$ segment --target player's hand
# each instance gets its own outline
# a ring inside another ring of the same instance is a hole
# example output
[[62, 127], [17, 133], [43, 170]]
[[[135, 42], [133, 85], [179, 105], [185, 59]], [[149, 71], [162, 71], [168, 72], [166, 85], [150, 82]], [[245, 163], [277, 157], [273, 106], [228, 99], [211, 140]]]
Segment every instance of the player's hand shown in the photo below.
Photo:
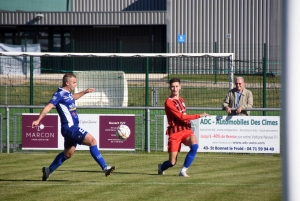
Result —
[[94, 88], [89, 88], [85, 90], [85, 93], [93, 93], [94, 92]]
[[37, 121], [33, 121], [32, 124], [32, 128], [33, 128], [39, 125], [39, 121], [35, 120]]

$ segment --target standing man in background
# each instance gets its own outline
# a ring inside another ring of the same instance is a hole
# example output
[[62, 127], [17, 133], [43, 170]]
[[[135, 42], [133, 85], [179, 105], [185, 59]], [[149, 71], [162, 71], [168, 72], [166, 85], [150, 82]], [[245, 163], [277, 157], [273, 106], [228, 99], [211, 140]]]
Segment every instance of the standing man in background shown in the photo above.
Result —
[[192, 130], [191, 124], [190, 120], [192, 120], [207, 116], [208, 114], [204, 113], [200, 115], [201, 114], [188, 115], [186, 112], [186, 107], [184, 103], [184, 99], [179, 95], [181, 88], [180, 79], [174, 78], [169, 81], [169, 87], [171, 94], [165, 102], [165, 110], [167, 117], [168, 123], [168, 127], [166, 133], [169, 137], [168, 140], [168, 144], [169, 160], [164, 161], [162, 164], [158, 164], [158, 174], [163, 175], [165, 170], [175, 165], [177, 161], [178, 152], [180, 152], [182, 142], [185, 145], [190, 147], [190, 150], [187, 154], [182, 168], [179, 173], [179, 176], [189, 177], [186, 172], [192, 163], [196, 155], [198, 147], [198, 143], [197, 139]]
[[100, 153], [97, 147], [97, 142], [95, 138], [89, 133], [83, 129], [79, 127], [79, 120], [78, 115], [76, 109], [75, 101], [87, 93], [95, 92], [93, 88], [89, 88], [76, 94], [72, 94], [72, 92], [76, 86], [76, 75], [68, 73], [63, 76], [62, 83], [62, 87], [59, 87], [57, 91], [53, 94], [52, 98], [49, 102], [44, 108], [41, 112], [38, 119], [32, 122], [32, 128], [39, 125], [40, 122], [53, 107], [56, 106], [56, 109], [60, 117], [61, 123], [61, 133], [64, 138], [64, 151], [58, 154], [52, 163], [49, 167], [43, 167], [42, 170], [43, 173], [42, 180], [45, 181], [50, 177], [51, 173], [59, 167], [65, 161], [70, 158], [74, 154], [77, 144], [82, 144], [90, 147], [90, 152], [95, 161], [96, 161], [104, 172], [105, 176], [109, 176], [111, 172], [115, 171], [115, 166], [108, 166], [105, 161], [103, 157]]
[[[227, 94], [223, 102], [222, 106], [226, 111], [229, 116], [237, 115], [240, 116], [248, 116], [250, 115], [250, 111], [245, 111], [249, 108], [253, 108], [253, 98], [252, 93], [251, 91], [246, 89], [245, 86], [244, 78], [242, 77], [238, 77], [235, 79], [235, 83], [236, 87], [230, 90]], [[235, 110], [231, 110], [231, 108], [235, 108]]]

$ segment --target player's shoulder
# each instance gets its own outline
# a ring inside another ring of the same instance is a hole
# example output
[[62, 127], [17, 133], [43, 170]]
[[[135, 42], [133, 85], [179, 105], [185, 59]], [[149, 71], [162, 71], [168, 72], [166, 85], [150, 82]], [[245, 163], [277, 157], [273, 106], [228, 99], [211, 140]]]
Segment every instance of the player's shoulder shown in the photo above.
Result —
[[59, 87], [57, 91], [55, 92], [61, 96], [67, 95], [67, 96], [72, 93], [68, 91], [60, 87]]
[[172, 101], [173, 99], [174, 98], [168, 97], [165, 102]]
[[59, 87], [56, 92], [53, 93], [51, 101], [57, 101], [63, 97], [66, 93], [69, 93], [67, 91], [62, 89], [62, 88]]
[[172, 97], [168, 97], [165, 102], [166, 103], [170, 103], [174, 102], [174, 99]]
[[165, 100], [165, 105], [164, 103], [165, 107], [166, 107], [172, 103], [173, 101], [173, 99], [169, 97]]
[[176, 104], [178, 104], [178, 101], [183, 102], [184, 102], [184, 99], [181, 97], [180, 97], [177, 99], [171, 98], [173, 97], [168, 97], [165, 102], [165, 105], [173, 104], [171, 105]]

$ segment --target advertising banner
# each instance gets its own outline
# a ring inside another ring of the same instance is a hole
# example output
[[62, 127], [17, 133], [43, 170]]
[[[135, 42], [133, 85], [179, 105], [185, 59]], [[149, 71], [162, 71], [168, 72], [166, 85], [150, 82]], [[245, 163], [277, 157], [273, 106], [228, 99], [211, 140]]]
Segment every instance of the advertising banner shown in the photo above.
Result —
[[32, 129], [32, 122], [36, 120], [38, 117], [38, 115], [24, 114], [22, 116], [22, 149], [57, 149], [58, 147], [58, 139], [60, 135], [60, 133], [58, 130], [58, 116], [56, 115], [50, 115], [45, 116], [38, 126], [33, 127]]
[[[100, 144], [99, 145], [99, 149], [106, 150], [135, 150], [135, 116], [133, 115], [100, 115], [99, 117], [100, 125], [99, 123], [100, 127], [99, 130], [101, 134], [99, 140]], [[116, 129], [119, 125], [123, 125], [122, 124], [126, 125], [130, 128], [131, 132], [130, 137], [126, 140], [121, 140], [116, 137]]]
[[[199, 147], [198, 152], [209, 152], [254, 153], [280, 153], [280, 116], [207, 116], [209, 117], [193, 120], [192, 122], [198, 132], [195, 132], [196, 136], [198, 139]], [[167, 145], [168, 135], [164, 139], [165, 146]], [[184, 147], [183, 147], [182, 151], [190, 150]], [[167, 127], [165, 119], [165, 130]], [[167, 147], [163, 148], [166, 152]]]
[[[89, 133], [97, 140], [98, 140], [99, 136], [99, 115], [89, 114], [79, 114], [79, 127], [83, 129]], [[84, 145], [77, 145], [76, 151], [77, 150], [89, 150], [89, 147]], [[99, 141], [97, 141], [97, 142], [99, 146]]]
[[[92, 135], [97, 141], [99, 150], [135, 150], [135, 115], [117, 114], [113, 115], [85, 114], [79, 114], [79, 127], [80, 127]], [[32, 122], [38, 118], [40, 114], [27, 114], [23, 113], [22, 116], [22, 150], [64, 150], [64, 139], [62, 136], [60, 131], [61, 127], [60, 120], [58, 114], [47, 114], [42, 120], [38, 126], [32, 128]], [[126, 124], [131, 129], [131, 134], [128, 139], [123, 141], [118, 139], [115, 134], [116, 127], [122, 124]], [[89, 147], [84, 145], [77, 145], [77, 150], [89, 150]]]
[[[192, 121], [191, 120], [192, 128], [192, 129], [199, 143], [199, 119], [197, 119]], [[167, 147], [168, 141], [168, 134], [167, 136], [164, 132], [164, 150], [164, 151], [168, 151], [168, 145]], [[185, 144], [181, 144], [181, 151], [183, 152], [187, 152], [191, 149], [189, 147], [184, 145]], [[168, 124], [166, 114], [164, 117], [164, 129], [165, 127], [164, 131], [165, 132], [167, 129]], [[199, 148], [198, 151], [199, 153]]]

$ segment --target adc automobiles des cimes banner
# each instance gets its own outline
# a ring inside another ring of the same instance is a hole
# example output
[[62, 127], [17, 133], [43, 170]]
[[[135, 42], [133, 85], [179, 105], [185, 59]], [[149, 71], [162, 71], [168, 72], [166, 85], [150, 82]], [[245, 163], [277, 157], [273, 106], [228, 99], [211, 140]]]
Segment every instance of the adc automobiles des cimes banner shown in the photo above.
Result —
[[[280, 116], [208, 116], [204, 118], [197, 119], [192, 121], [192, 128], [198, 140], [199, 146], [198, 152], [210, 152], [243, 153], [280, 153]], [[164, 141], [164, 151], [167, 151], [167, 144], [168, 136], [165, 134]], [[182, 145], [182, 151], [189, 151], [189, 147]], [[165, 131], [166, 131], [167, 125], [167, 120], [165, 115], [164, 122]]]

